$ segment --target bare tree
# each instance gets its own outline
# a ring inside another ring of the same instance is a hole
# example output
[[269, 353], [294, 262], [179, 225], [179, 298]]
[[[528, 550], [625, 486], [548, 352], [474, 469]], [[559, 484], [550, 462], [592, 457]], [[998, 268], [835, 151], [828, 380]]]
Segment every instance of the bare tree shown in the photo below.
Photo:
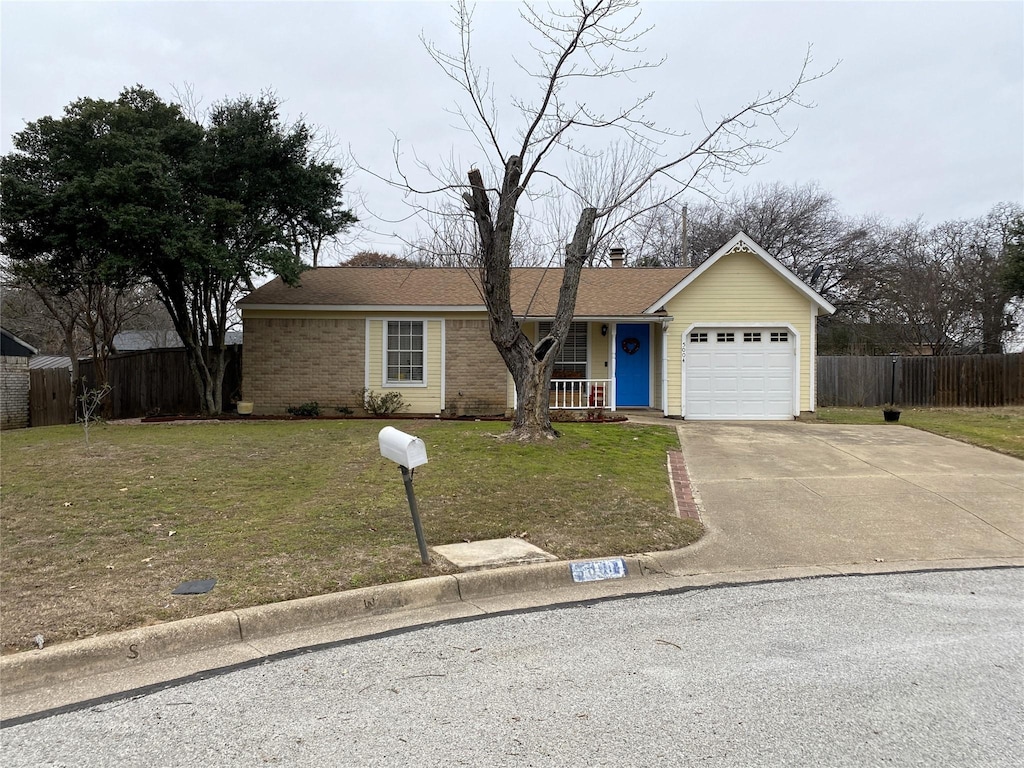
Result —
[[[809, 54], [793, 82], [781, 90], [758, 94], [735, 110], [711, 122], [701, 115], [702, 129], [693, 136], [662, 130], [643, 114], [654, 94], [641, 94], [629, 104], [604, 112], [587, 104], [585, 90], [614, 77], [634, 78], [661, 62], [644, 60], [639, 43], [646, 30], [641, 25], [636, 0], [576, 0], [570, 5], [551, 5], [545, 14], [526, 4], [519, 14], [532, 31], [533, 65], [516, 62], [536, 87], [532, 97], [512, 97], [512, 107], [520, 123], [513, 139], [505, 141], [490, 75], [474, 61], [472, 10], [461, 0], [454, 7], [459, 44], [450, 52], [424, 40], [428, 52], [442, 72], [461, 89], [462, 100], [454, 112], [474, 138], [484, 160], [460, 181], [453, 163], [433, 176], [436, 183], [425, 189], [414, 185], [398, 162], [399, 186], [419, 199], [436, 194], [458, 194], [473, 222], [480, 289], [490, 320], [490, 336], [515, 381], [518, 398], [511, 436], [524, 441], [555, 437], [550, 420], [548, 388], [559, 347], [564, 343], [573, 315], [581, 269], [594, 255], [601, 241], [656, 202], [645, 196], [656, 183], [670, 186], [669, 200], [693, 185], [699, 187], [748, 170], [790, 137], [776, 121], [789, 106], [805, 106], [799, 95], [806, 84], [822, 76], [809, 73]], [[566, 198], [573, 208], [572, 225], [560, 234], [559, 248], [563, 279], [551, 332], [536, 345], [525, 335], [511, 303], [512, 252], [521, 218], [539, 201], [556, 196]], [[585, 172], [573, 174], [566, 169], [575, 160], [591, 161], [599, 155], [587, 142], [588, 136], [617, 136], [627, 147], [619, 153], [629, 161], [611, 169], [613, 181], [596, 193]]]
[[1014, 222], [1021, 220], [1022, 210], [1019, 204], [1003, 203], [995, 206], [984, 216], [976, 219], [946, 221], [928, 230], [919, 221], [903, 225], [901, 239], [893, 250], [891, 265], [884, 287], [889, 304], [887, 308], [889, 322], [901, 331], [905, 345], [929, 349], [935, 354], [980, 353], [1000, 353], [1003, 349], [1003, 339], [1014, 330], [1013, 291], [999, 280], [1009, 253]]
[[[5, 319], [9, 318], [12, 307], [7, 303], [12, 288], [16, 297], [20, 294], [23, 309], [35, 315], [33, 323], [39, 333], [58, 343], [61, 350], [70, 357], [72, 381], [76, 383], [80, 380], [79, 358], [85, 355], [92, 358], [96, 386], [101, 389], [108, 384], [108, 359], [114, 351], [114, 336], [143, 312], [152, 300], [152, 294], [137, 284], [108, 284], [95, 270], [84, 268], [70, 275], [66, 274], [54, 279], [53, 272], [37, 261], [8, 262], [5, 267]], [[74, 406], [75, 393], [73, 387], [70, 405]], [[15, 319], [18, 308], [15, 304]]]
[[[443, 205], [424, 212], [423, 219], [425, 231], [408, 243], [409, 254], [408, 258], [422, 265], [438, 267], [460, 267], [468, 270], [475, 275], [480, 267], [479, 243], [474, 222], [467, 214], [464, 203], [445, 200]], [[549, 266], [560, 263], [560, 249], [553, 245], [546, 231], [548, 218], [520, 218], [509, 247], [509, 258], [512, 266]], [[553, 211], [548, 209], [547, 214], [552, 215]]]

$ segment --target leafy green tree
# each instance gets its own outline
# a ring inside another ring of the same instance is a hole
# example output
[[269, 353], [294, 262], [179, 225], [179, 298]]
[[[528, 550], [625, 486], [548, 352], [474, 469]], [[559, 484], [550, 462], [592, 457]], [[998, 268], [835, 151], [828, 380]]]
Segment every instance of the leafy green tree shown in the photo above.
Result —
[[15, 269], [31, 266], [58, 294], [86, 276], [105, 285], [151, 284], [182, 340], [204, 413], [221, 411], [225, 345], [234, 300], [260, 276], [275, 274], [292, 283], [299, 279], [305, 253], [315, 255], [324, 239], [339, 233], [356, 219], [341, 207], [342, 170], [314, 156], [314, 133], [302, 122], [284, 125], [275, 96], [243, 97], [215, 104], [204, 125], [187, 118], [178, 106], [165, 103], [154, 93], [139, 86], [125, 90], [115, 102], [82, 99], [67, 107], [63, 118], [42, 117], [14, 137], [15, 151], [2, 159], [3, 204], [0, 225], [5, 254]]
[[1006, 230], [1003, 248], [1004, 260], [1001, 275], [1001, 281], [1004, 288], [1017, 298], [1024, 298], [1024, 215], [1018, 215], [1014, 221], [1009, 224]]
[[60, 329], [63, 345], [71, 359], [73, 380], [77, 381], [79, 352], [91, 350], [98, 386], [106, 385], [106, 360], [112, 348], [112, 340], [124, 321], [138, 311], [140, 294], [137, 275], [119, 268], [117, 260], [110, 258], [109, 245], [112, 230], [107, 220], [108, 200], [104, 194], [110, 165], [125, 161], [125, 147], [118, 124], [124, 117], [111, 102], [81, 99], [66, 107], [64, 119], [41, 118], [13, 137], [16, 151], [0, 159], [3, 193], [0, 203], [0, 233], [3, 243], [5, 277], [13, 287], [32, 293]]

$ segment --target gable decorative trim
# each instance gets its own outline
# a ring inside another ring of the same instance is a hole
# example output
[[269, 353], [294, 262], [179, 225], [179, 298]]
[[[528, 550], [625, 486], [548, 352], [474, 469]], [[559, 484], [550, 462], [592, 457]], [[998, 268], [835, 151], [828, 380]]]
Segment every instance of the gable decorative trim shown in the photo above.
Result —
[[727, 254], [738, 253], [756, 253], [744, 240], [741, 239], [726, 252]]
[[724, 256], [735, 253], [747, 253], [757, 257], [811, 302], [817, 309], [818, 314], [831, 314], [835, 312], [835, 307], [815, 291], [800, 280], [788, 269], [754, 242], [744, 232], [740, 232], [678, 283], [668, 292], [646, 310], [646, 314], [651, 314], [663, 308], [667, 303], [711, 268]]

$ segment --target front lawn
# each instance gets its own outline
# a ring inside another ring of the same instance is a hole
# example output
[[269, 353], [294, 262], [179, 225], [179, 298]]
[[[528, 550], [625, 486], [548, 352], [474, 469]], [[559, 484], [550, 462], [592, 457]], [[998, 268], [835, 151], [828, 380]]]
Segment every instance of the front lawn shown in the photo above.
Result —
[[[941, 408], [903, 407], [898, 424], [913, 427], [1024, 459], [1024, 406], [985, 408]], [[820, 408], [817, 412], [817, 420], [833, 423], [866, 424], [883, 424], [882, 407], [862, 408]]]
[[[79, 426], [6, 431], [2, 436], [0, 600], [4, 616], [0, 635], [5, 653], [31, 647], [34, 635], [42, 634], [48, 644], [172, 619], [442, 573], [441, 565], [421, 566], [399, 468], [379, 456], [376, 434], [386, 422], [337, 420], [93, 426], [88, 449]], [[559, 424], [564, 436], [553, 445], [523, 446], [497, 441], [507, 423], [402, 421], [399, 428], [425, 439], [430, 463], [415, 471], [415, 488], [428, 545], [511, 536], [522, 537], [563, 558], [593, 557], [678, 548], [699, 538], [700, 525], [674, 516], [666, 468], [666, 451], [679, 446], [673, 429], [652, 426]], [[170, 596], [179, 582], [216, 577], [216, 588], [204, 596]]]

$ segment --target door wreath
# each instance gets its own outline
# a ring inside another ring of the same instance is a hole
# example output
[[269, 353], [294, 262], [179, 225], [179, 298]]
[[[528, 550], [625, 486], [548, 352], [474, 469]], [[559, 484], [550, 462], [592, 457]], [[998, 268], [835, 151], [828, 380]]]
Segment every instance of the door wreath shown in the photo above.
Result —
[[635, 354], [640, 348], [641, 344], [640, 340], [635, 337], [624, 338], [621, 344], [622, 349], [626, 354], [631, 355]]

